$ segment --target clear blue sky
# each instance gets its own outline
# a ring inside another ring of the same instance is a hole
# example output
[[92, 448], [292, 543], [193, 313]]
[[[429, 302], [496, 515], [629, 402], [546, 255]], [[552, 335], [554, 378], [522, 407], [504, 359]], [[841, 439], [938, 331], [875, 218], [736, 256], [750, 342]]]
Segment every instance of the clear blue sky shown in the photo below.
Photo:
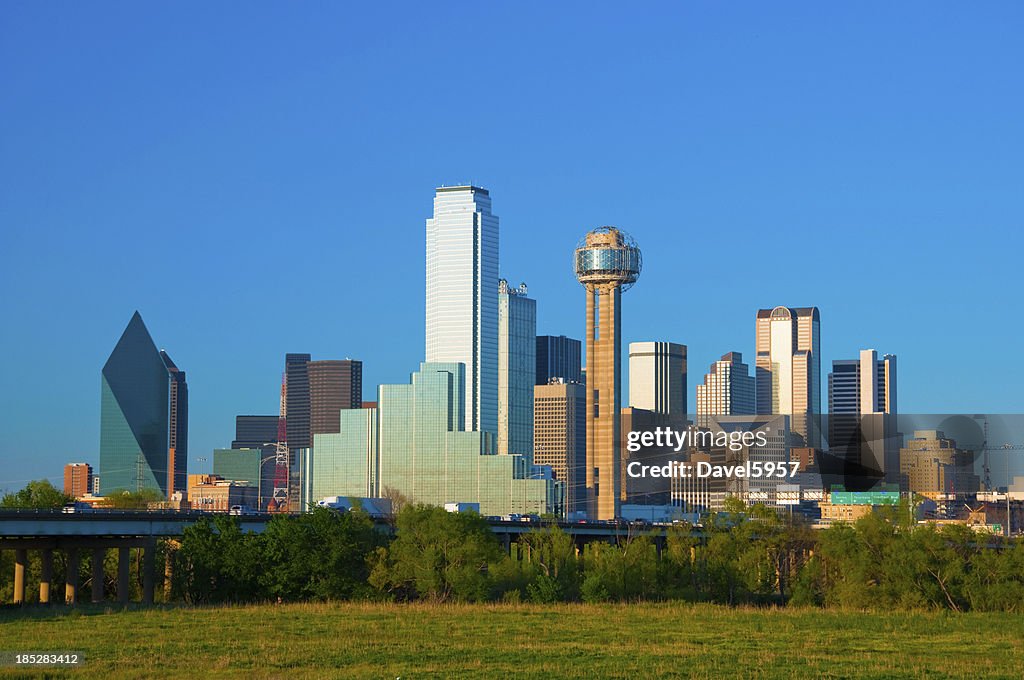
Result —
[[0, 3], [0, 348], [1, 490], [38, 477], [57, 478], [66, 460], [98, 462], [100, 370], [135, 308], [140, 310], [156, 341], [188, 373], [192, 459], [230, 442], [236, 413], [274, 413], [285, 352], [364, 360], [366, 399], [379, 383], [404, 382], [423, 356], [424, 223], [436, 184], [471, 181], [489, 188], [501, 223], [501, 274], [525, 282], [538, 302], [538, 332], [583, 336], [583, 292], [570, 273], [570, 251], [581, 234], [600, 224], [616, 224], [632, 232], [645, 252], [645, 273], [625, 298], [624, 340], [665, 339], [690, 345], [690, 394], [711, 361], [730, 349], [753, 355], [755, 309], [779, 304], [821, 307], [824, 368], [866, 346], [899, 355], [902, 412], [1024, 412], [1020, 255], [1024, 190], [1024, 10], [1020, 3], [606, 3], [149, 3], [7, 2]]

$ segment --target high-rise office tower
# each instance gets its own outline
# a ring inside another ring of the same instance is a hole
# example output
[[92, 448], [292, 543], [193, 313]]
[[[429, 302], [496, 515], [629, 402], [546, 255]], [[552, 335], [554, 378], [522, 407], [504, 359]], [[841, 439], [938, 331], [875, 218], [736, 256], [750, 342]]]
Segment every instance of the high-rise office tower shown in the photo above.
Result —
[[833, 360], [833, 370], [828, 377], [829, 413], [850, 413], [859, 414], [882, 413], [896, 413], [896, 356], [888, 353], [879, 360], [877, 350], [871, 349], [860, 350], [858, 360]]
[[425, 352], [426, 362], [459, 362], [466, 366], [464, 425], [465, 431], [483, 431], [495, 435], [497, 431], [498, 353], [498, 286], [499, 236], [498, 217], [491, 213], [491, 199], [487, 190], [473, 186], [437, 187], [433, 204], [433, 216], [426, 220], [426, 299]]
[[560, 378], [553, 378], [549, 384], [534, 386], [534, 447], [533, 459], [535, 465], [551, 467], [556, 480], [563, 482], [565, 493], [565, 510], [568, 515], [586, 511], [586, 390], [582, 384], [568, 382]]
[[305, 353], [286, 354], [285, 375], [285, 440], [289, 454], [288, 491], [288, 507], [294, 509], [301, 508], [301, 471], [302, 452], [312, 446], [309, 371], [310, 355]]
[[310, 354], [300, 353], [290, 353], [286, 355], [285, 371], [286, 441], [290, 450], [311, 446], [310, 397], [309, 370], [308, 365], [311, 359]]
[[313, 435], [340, 432], [340, 411], [361, 408], [362, 376], [362, 363], [350, 359], [313, 361], [309, 354], [286, 354], [285, 381], [286, 438], [290, 460], [289, 487], [290, 506], [294, 508], [302, 507], [302, 492], [311, 488], [303, 476], [309, 472], [304, 469], [306, 451], [313, 446]]
[[902, 442], [897, 440], [897, 400], [896, 355], [886, 354], [880, 360], [875, 349], [860, 350], [859, 359], [833, 361], [833, 368], [828, 377], [828, 401], [829, 405], [828, 434], [829, 451], [832, 455], [884, 474], [886, 482], [892, 484], [898, 483], [899, 469], [899, 450]]
[[586, 351], [587, 443], [586, 478], [588, 513], [592, 519], [614, 519], [619, 515], [620, 494], [621, 322], [621, 293], [637, 281], [642, 267], [641, 253], [634, 240], [626, 233], [614, 227], [605, 226], [591, 231], [577, 244], [574, 257], [575, 275], [586, 290]]
[[102, 370], [101, 401], [100, 471], [106, 491], [155, 489], [168, 498], [177, 490], [186, 490], [187, 482], [188, 392], [184, 373], [175, 366], [166, 352], [157, 349], [139, 314], [135, 312]]
[[567, 382], [583, 384], [581, 348], [581, 341], [564, 336], [536, 336], [536, 385], [546, 385], [553, 379], [559, 378]]
[[780, 306], [773, 309], [758, 309], [756, 320], [756, 410], [759, 415], [780, 414], [790, 415], [791, 431], [797, 440], [795, 444], [819, 448], [821, 439], [820, 424], [820, 316], [817, 307], [789, 308]]
[[667, 342], [634, 342], [629, 344], [629, 403], [632, 408], [645, 410], [664, 415], [686, 416], [687, 411], [686, 389], [687, 377], [687, 349], [685, 345]]
[[269, 444], [276, 444], [278, 436], [279, 415], [237, 415], [236, 420], [236, 428], [235, 437], [231, 445], [231, 449], [254, 448], [261, 448]]
[[498, 290], [498, 401], [497, 454], [521, 454], [528, 463], [532, 463], [534, 416], [534, 385], [536, 366], [536, 301], [527, 296], [528, 290], [525, 283], [516, 288], [511, 288], [505, 279], [500, 279]]
[[185, 373], [179, 370], [165, 351], [160, 349], [160, 354], [169, 374], [169, 397], [168, 480], [168, 499], [176, 491], [187, 491], [187, 414], [188, 394]]
[[[244, 480], [258, 485], [259, 510], [266, 510], [273, 493], [276, 468], [276, 447], [280, 415], [237, 415], [235, 438], [231, 444], [231, 453], [221, 449], [213, 450], [213, 474], [219, 475], [225, 479], [237, 481]], [[258, 473], [251, 470], [258, 469]]]
[[63, 492], [67, 495], [77, 498], [83, 496], [92, 492], [93, 480], [93, 474], [92, 467], [86, 463], [70, 463], [64, 466], [63, 485]]
[[309, 361], [308, 366], [309, 396], [310, 406], [310, 435], [340, 432], [340, 411], [344, 410], [360, 408], [362, 401], [362, 361], [347, 360], [327, 360]]
[[704, 378], [703, 383], [696, 386], [696, 403], [697, 424], [706, 428], [709, 423], [709, 416], [720, 415], [747, 415], [755, 413], [755, 380], [749, 373], [749, 369], [742, 359], [742, 354], [738, 352], [730, 352], [723, 355], [720, 360], [713, 363]]

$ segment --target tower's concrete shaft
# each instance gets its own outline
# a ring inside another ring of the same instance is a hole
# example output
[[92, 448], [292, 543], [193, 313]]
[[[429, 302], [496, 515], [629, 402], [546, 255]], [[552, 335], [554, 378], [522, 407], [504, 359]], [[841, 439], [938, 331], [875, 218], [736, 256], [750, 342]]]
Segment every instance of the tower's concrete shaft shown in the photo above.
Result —
[[587, 416], [586, 481], [588, 501], [588, 515], [594, 519], [613, 519], [619, 515], [619, 501], [621, 485], [620, 472], [621, 344], [620, 328], [621, 311], [621, 288], [617, 283], [585, 284], [587, 298], [586, 307], [586, 380]]

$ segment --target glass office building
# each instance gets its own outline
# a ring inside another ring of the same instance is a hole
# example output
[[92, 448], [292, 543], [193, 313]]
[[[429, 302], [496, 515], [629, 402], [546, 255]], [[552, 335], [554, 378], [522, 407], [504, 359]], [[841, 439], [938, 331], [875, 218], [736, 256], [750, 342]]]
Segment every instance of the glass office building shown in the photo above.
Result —
[[437, 187], [433, 204], [433, 216], [426, 220], [426, 270], [425, 357], [428, 362], [463, 363], [466, 368], [466, 385], [463, 408], [464, 430], [497, 433], [498, 349], [498, 217], [491, 213], [491, 201], [488, 190], [473, 186]]
[[377, 497], [376, 483], [377, 473], [377, 408], [340, 410], [340, 433], [315, 434], [311, 460], [307, 468], [311, 471], [310, 496], [315, 503], [327, 496]]
[[235, 449], [248, 448], [261, 448], [268, 444], [277, 443], [280, 415], [237, 415], [235, 437], [230, 447]]
[[257, 489], [258, 509], [265, 510], [273, 492], [275, 465], [274, 447], [269, 446], [258, 448], [246, 448], [214, 449], [213, 454], [213, 474], [234, 482], [245, 482]]
[[460, 424], [464, 421], [464, 366], [457, 363], [424, 363], [412, 376], [410, 385], [381, 385], [378, 395], [380, 490], [395, 489], [414, 502], [441, 505], [451, 502], [478, 502], [483, 515], [502, 515], [512, 513], [545, 513], [553, 511], [557, 504], [553, 479], [528, 479], [529, 464], [522, 456], [495, 456], [494, 439], [490, 433], [464, 430]]
[[166, 352], [157, 349], [139, 313], [135, 312], [102, 370], [101, 380], [100, 474], [106, 492], [153, 489], [168, 497], [176, 491], [186, 491], [187, 483], [188, 395], [185, 373], [177, 368]]
[[535, 385], [546, 385], [553, 379], [561, 379], [566, 382], [583, 384], [581, 352], [582, 348], [581, 341], [564, 336], [536, 336], [536, 370]]
[[532, 463], [534, 416], [533, 405], [536, 364], [536, 301], [527, 296], [528, 290], [525, 283], [516, 288], [510, 287], [505, 279], [500, 279], [498, 291], [498, 412], [497, 451], [498, 455], [517, 454], [523, 456], [528, 463]]
[[548, 474], [533, 470], [526, 460], [520, 455], [496, 456], [493, 434], [464, 430], [464, 368], [462, 364], [423, 363], [407, 385], [380, 385], [378, 392], [378, 408], [342, 412], [342, 433], [316, 436], [308, 468], [312, 470], [311, 500], [337, 495], [380, 497], [396, 491], [413, 502], [440, 506], [450, 502], [479, 503], [483, 515], [561, 513], [561, 486]]

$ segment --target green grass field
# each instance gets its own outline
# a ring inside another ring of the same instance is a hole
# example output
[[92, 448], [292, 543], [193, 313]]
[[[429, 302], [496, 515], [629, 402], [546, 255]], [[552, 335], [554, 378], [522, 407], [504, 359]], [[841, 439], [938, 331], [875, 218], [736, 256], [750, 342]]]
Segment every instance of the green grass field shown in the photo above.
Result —
[[[1004, 614], [890, 613], [884, 614], [806, 610], [737, 610], [708, 605], [664, 604], [612, 605], [451, 605], [338, 604], [120, 610], [84, 607], [78, 610], [7, 610], [0, 613], [0, 650], [15, 652], [73, 650], [84, 653], [85, 663], [78, 671], [46, 671], [55, 675], [80, 675], [84, 677], [275, 678], [365, 677], [378, 678], [549, 676], [643, 678], [657, 676], [756, 678], [1021, 678], [1024, 673], [1024, 616]], [[31, 672], [5, 668], [0, 673], [29, 676]]]

